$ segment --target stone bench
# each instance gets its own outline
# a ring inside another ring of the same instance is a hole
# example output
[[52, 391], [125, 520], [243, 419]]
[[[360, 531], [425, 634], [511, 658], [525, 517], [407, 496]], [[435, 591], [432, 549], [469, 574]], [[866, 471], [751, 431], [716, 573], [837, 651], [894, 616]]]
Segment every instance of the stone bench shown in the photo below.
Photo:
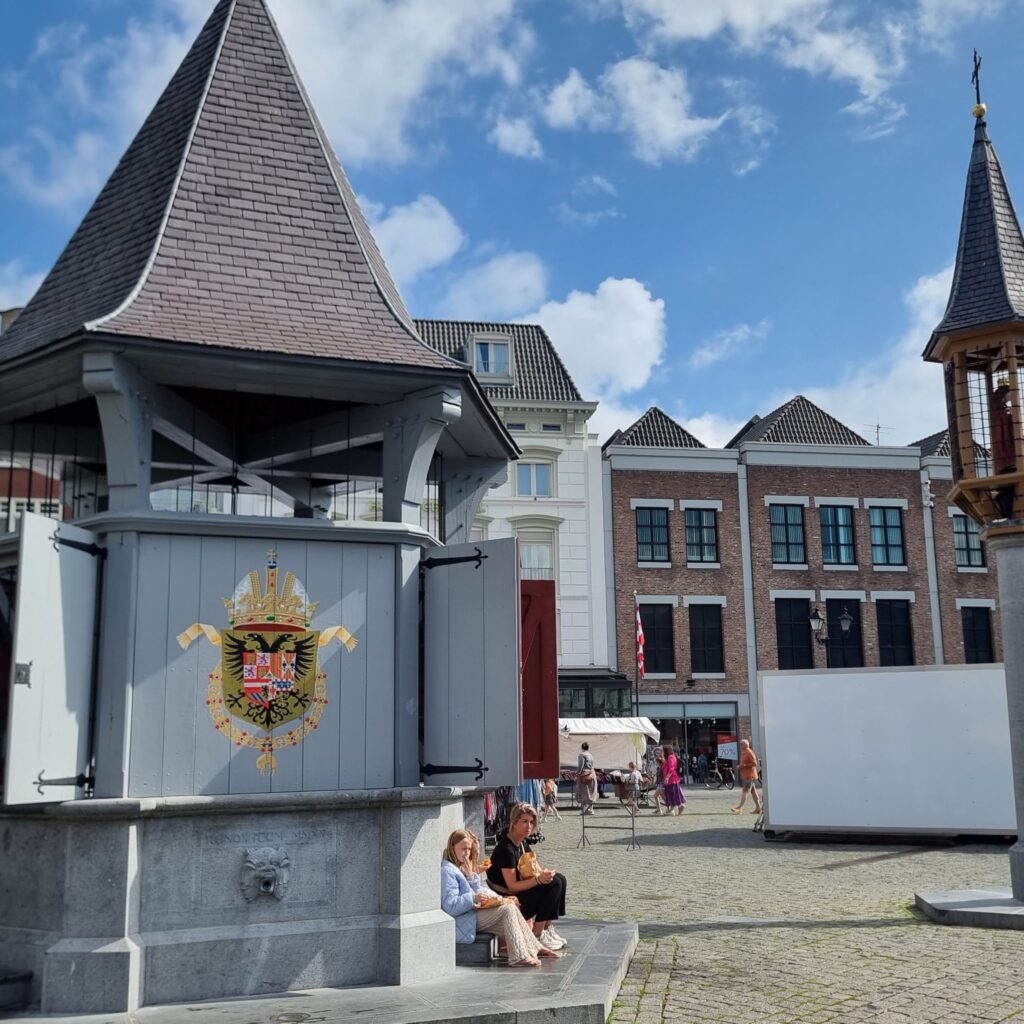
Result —
[[498, 937], [492, 933], [478, 931], [474, 943], [457, 943], [455, 948], [456, 952], [455, 958], [457, 966], [487, 966], [498, 957]]

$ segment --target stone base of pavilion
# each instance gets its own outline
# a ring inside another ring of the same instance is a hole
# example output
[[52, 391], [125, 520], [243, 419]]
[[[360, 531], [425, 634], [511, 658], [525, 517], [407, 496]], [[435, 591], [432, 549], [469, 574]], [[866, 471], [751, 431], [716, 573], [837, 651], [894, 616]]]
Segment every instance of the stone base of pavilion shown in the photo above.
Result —
[[95, 1016], [41, 1016], [29, 1014], [7, 1018], [40, 1024], [174, 1024], [190, 1016], [225, 1024], [248, 1024], [256, 1018], [272, 1021], [328, 1020], [333, 1024], [409, 1024], [434, 1021], [538, 1024], [556, 1019], [562, 1024], [605, 1024], [639, 940], [636, 923], [559, 922], [559, 930], [569, 943], [561, 959], [545, 959], [540, 968], [509, 969], [501, 960], [489, 966], [456, 968], [452, 975], [415, 985], [305, 990], [253, 998], [143, 1007], [130, 1013]]
[[963, 926], [1024, 930], [1024, 902], [1014, 899], [1010, 887], [988, 889], [976, 889], [922, 892], [915, 894], [916, 906], [937, 923]]

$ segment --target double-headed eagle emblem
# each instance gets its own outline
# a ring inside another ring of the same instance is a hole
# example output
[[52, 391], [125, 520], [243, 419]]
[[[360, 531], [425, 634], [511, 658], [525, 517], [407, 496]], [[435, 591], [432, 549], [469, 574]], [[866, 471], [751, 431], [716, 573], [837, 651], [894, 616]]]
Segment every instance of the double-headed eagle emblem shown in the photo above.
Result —
[[176, 638], [184, 650], [202, 634], [222, 652], [219, 665], [210, 673], [206, 702], [215, 728], [237, 746], [247, 746], [260, 750], [256, 763], [261, 774], [273, 773], [276, 767], [275, 751], [287, 746], [296, 746], [317, 727], [327, 701], [325, 674], [319, 670], [318, 651], [336, 638], [351, 652], [358, 642], [342, 625], [321, 630], [309, 629], [318, 604], [310, 601], [303, 586], [293, 573], [287, 572], [279, 593], [276, 551], [268, 552], [265, 589], [257, 571], [253, 569], [239, 582], [231, 599], [224, 598], [230, 628], [220, 631], [199, 622], [192, 625]]

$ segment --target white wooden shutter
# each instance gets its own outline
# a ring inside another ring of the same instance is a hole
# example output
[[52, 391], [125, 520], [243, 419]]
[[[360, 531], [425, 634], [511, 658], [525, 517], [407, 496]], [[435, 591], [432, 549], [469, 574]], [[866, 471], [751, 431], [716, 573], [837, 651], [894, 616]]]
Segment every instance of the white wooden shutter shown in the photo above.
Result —
[[[516, 785], [521, 779], [520, 668], [518, 555], [516, 538], [435, 548], [425, 552], [424, 587], [424, 783], [438, 785]], [[483, 559], [428, 567], [437, 560], [474, 556], [479, 549]], [[479, 779], [474, 767], [478, 759], [485, 770]], [[450, 766], [455, 770], [430, 772], [439, 766]]]
[[96, 544], [94, 534], [27, 511], [21, 518], [13, 633], [13, 652], [5, 754], [3, 802], [7, 805], [71, 800], [83, 796], [83, 790], [74, 786], [53, 786], [37, 789], [36, 781], [41, 774], [48, 779], [74, 777], [87, 770], [91, 675], [93, 657], [97, 556], [56, 542], [58, 537], [88, 546]]

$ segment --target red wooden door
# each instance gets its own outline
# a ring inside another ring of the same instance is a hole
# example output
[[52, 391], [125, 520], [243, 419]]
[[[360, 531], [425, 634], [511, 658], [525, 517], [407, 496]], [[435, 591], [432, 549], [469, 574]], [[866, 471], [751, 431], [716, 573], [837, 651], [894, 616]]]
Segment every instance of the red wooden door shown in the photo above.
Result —
[[523, 778], [557, 778], [559, 769], [558, 730], [557, 626], [554, 582], [550, 580], [522, 580], [520, 584], [521, 612], [522, 768]]

